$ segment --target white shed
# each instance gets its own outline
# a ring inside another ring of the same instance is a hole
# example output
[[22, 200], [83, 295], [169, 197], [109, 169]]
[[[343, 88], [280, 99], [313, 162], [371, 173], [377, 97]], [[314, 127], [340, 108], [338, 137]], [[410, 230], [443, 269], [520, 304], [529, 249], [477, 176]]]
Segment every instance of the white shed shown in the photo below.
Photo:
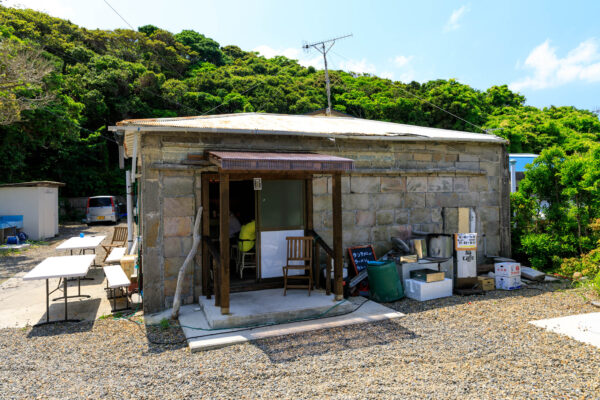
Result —
[[33, 240], [41, 240], [58, 235], [58, 219], [59, 213], [58, 188], [65, 185], [64, 183], [48, 181], [36, 181], [32, 182], [27, 182], [7, 184], [0, 185], [0, 215], [23, 215], [23, 231]]

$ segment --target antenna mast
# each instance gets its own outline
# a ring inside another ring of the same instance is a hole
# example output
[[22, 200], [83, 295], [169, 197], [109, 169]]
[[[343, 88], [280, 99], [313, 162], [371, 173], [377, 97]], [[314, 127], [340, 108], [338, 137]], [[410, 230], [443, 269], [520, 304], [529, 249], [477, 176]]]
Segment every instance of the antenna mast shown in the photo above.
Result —
[[[325, 76], [326, 84], [327, 98], [328, 106], [326, 110], [326, 115], [329, 116], [331, 115], [331, 102], [330, 87], [330, 83], [327, 64], [327, 54], [337, 40], [353, 36], [351, 34], [323, 41], [303, 45], [302, 48], [308, 51], [312, 46], [323, 55], [324, 59]], [[327, 46], [326, 46], [327, 43], [332, 43]]]

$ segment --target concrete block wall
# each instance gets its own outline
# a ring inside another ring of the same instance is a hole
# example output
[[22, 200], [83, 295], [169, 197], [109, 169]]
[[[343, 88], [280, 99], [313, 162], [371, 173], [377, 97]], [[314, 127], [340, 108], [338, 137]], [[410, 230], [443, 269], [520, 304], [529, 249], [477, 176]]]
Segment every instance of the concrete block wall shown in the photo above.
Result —
[[[390, 237], [402, 236], [410, 230], [446, 233], [455, 233], [458, 228], [458, 207], [467, 207], [475, 210], [479, 240], [478, 258], [482, 263], [484, 259], [483, 233], [487, 238], [487, 254], [499, 254], [503, 252], [501, 246], [501, 211], [503, 170], [501, 161], [504, 153], [503, 147], [477, 144], [416, 144], [387, 145], [387, 152], [372, 151], [353, 156], [342, 149], [336, 154], [356, 159], [356, 170], [350, 175], [342, 178], [343, 240], [344, 247], [372, 243], [380, 256], [392, 248]], [[332, 243], [331, 176], [318, 176], [313, 181], [314, 228], [328, 243]], [[377, 173], [378, 166], [385, 174]]]
[[[504, 147], [498, 144], [409, 142], [346, 140], [329, 141], [324, 139], [288, 136], [267, 137], [263, 136], [225, 135], [217, 133], [194, 134], [155, 132], [142, 134], [141, 159], [141, 208], [143, 240], [144, 308], [147, 312], [159, 311], [172, 305], [178, 271], [191, 246], [193, 217], [201, 201], [201, 173], [208, 169], [159, 167], [155, 165], [178, 165], [188, 154], [220, 149], [248, 151], [273, 150], [273, 143], [277, 143], [277, 151], [310, 151], [355, 159], [355, 172], [342, 178], [343, 238], [344, 251], [349, 246], [373, 243], [379, 256], [391, 248], [390, 237], [404, 235], [409, 228], [420, 231], [455, 233], [458, 225], [458, 207], [473, 207], [477, 216], [477, 232], [487, 234], [488, 253], [508, 255], [510, 251], [507, 160]], [[331, 176], [315, 176], [313, 183], [314, 228], [328, 243], [332, 245]], [[183, 302], [192, 302], [201, 292], [201, 247], [193, 268], [186, 280]], [[480, 235], [478, 257], [483, 261], [483, 247]]]
[[[200, 198], [200, 174], [193, 170], [162, 170], [153, 167], [153, 163], [158, 162], [162, 159], [161, 144], [156, 137], [148, 136], [142, 142], [141, 210], [143, 243], [142, 249], [144, 280], [144, 311], [155, 312], [172, 306], [179, 271], [192, 246], [193, 224]], [[201, 247], [193, 266], [189, 269], [184, 281], [183, 304], [191, 304], [200, 292], [200, 271]]]

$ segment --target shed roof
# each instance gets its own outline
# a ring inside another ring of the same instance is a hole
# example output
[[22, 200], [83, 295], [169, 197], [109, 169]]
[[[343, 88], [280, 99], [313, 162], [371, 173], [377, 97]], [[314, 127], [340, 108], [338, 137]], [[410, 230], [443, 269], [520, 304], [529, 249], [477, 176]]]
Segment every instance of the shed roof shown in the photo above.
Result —
[[240, 113], [203, 116], [172, 118], [136, 119], [119, 121], [115, 127], [109, 127], [114, 131], [169, 131], [253, 134], [296, 135], [366, 139], [406, 141], [437, 141], [507, 143], [505, 139], [491, 134], [482, 134], [402, 124], [349, 117], [338, 117], [334, 118], [323, 116], [270, 114], [264, 113]]
[[22, 182], [14, 183], [0, 184], [0, 188], [15, 187], [60, 187], [65, 186], [65, 183], [58, 182], [52, 181], [31, 181], [29, 182]]

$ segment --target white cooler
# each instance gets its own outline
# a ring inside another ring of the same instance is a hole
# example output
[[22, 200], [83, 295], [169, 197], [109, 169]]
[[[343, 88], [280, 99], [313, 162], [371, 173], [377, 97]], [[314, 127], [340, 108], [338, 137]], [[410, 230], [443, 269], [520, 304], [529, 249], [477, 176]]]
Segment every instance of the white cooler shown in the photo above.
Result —
[[404, 289], [406, 297], [420, 301], [423, 301], [452, 296], [453, 286], [452, 279], [445, 278], [443, 281], [431, 282], [428, 283], [423, 281], [411, 279], [406, 279]]

